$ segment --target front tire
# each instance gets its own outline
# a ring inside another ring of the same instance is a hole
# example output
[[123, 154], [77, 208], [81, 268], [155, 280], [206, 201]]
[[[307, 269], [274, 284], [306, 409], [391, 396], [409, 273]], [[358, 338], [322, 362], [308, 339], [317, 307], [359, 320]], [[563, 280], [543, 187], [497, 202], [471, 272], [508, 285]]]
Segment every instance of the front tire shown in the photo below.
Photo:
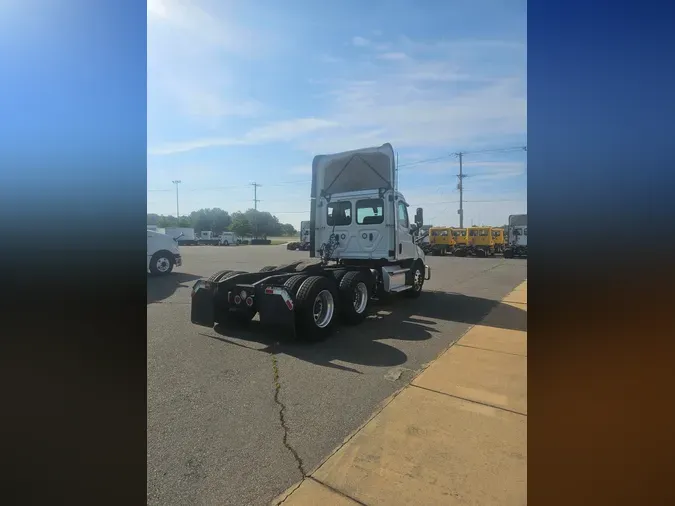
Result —
[[412, 287], [404, 292], [405, 296], [409, 298], [417, 298], [421, 295], [424, 282], [424, 267], [419, 263], [415, 263], [411, 269], [411, 275]]
[[158, 276], [167, 275], [171, 273], [175, 263], [174, 255], [167, 251], [160, 251], [155, 253], [151, 259], [149, 267], [151, 274]]
[[311, 276], [304, 280], [297, 292], [296, 301], [296, 323], [299, 330], [298, 334], [303, 340], [312, 341], [320, 341], [324, 339], [331, 333], [336, 313], [336, 304], [338, 296], [335, 284], [332, 280], [322, 276]]

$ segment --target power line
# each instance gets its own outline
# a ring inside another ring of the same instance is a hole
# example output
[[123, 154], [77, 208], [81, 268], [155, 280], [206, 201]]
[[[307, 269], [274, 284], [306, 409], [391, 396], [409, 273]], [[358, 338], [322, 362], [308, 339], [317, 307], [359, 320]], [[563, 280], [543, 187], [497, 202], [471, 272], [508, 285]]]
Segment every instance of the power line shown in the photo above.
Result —
[[[418, 165], [444, 160], [458, 156], [458, 152], [457, 152], [433, 158], [422, 159], [401, 164], [397, 164], [398, 169], [417, 166]], [[519, 147], [500, 148], [472, 151], [462, 151], [463, 155], [520, 151], [527, 151], [527, 146], [517, 146]], [[234, 189], [243, 188], [251, 185], [243, 184], [238, 185], [220, 186], [212, 186], [200, 188], [190, 188], [183, 190], [188, 192], [199, 191], [212, 191]], [[284, 181], [266, 184], [266, 187], [272, 187], [288, 185], [312, 183], [308, 178], [307, 180]], [[149, 189], [148, 192], [161, 192], [174, 191], [170, 189]]]
[[[234, 189], [238, 189], [251, 186], [248, 184], [240, 184], [242, 185], [218, 186], [212, 186], [200, 188], [189, 188], [183, 191], [193, 192], [196, 191], [212, 191]], [[296, 184], [300, 184], [311, 183], [311, 180], [301, 180], [299, 181], [287, 181], [275, 183], [266, 184], [266, 187], [272, 187], [289, 185]], [[174, 191], [169, 189], [148, 189], [147, 192], [161, 192]]]
[[[465, 200], [464, 203], [485, 203], [508, 202], [525, 202], [527, 199], [488, 199], [486, 200]], [[419, 207], [433, 205], [437, 205], [457, 203], [460, 201], [458, 200], [449, 200], [447, 201], [426, 202], [415, 204], [408, 204], [412, 207]], [[295, 214], [310, 213], [309, 209], [304, 211], [266, 211], [272, 214]]]
[[460, 228], [464, 228], [463, 225], [463, 190], [464, 192], [463, 179], [466, 177], [463, 173], [463, 157], [468, 154], [476, 154], [500, 152], [523, 151], [527, 151], [527, 146], [519, 146], [521, 147], [516, 147], [497, 149], [489, 149], [470, 152], [459, 152], [454, 154], [458, 157], [459, 162], [458, 187], [460, 199], [459, 200], [459, 207], [458, 211]]
[[[411, 167], [422, 164], [445, 160], [449, 158], [457, 157], [459, 152], [456, 152], [444, 155], [438, 157], [418, 160], [399, 165], [399, 168]], [[489, 149], [472, 151], [463, 151], [463, 155], [470, 154], [496, 153], [503, 152], [528, 151], [526, 146], [514, 146], [515, 147]]]

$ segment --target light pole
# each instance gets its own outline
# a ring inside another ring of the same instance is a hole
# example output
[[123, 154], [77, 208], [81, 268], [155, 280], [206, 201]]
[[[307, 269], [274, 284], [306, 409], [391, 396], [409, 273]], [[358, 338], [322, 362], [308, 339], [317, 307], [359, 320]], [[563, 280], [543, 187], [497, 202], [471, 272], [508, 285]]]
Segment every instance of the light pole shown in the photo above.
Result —
[[177, 225], [179, 228], [180, 224], [179, 203], [179, 200], [178, 185], [182, 182], [179, 180], [175, 180], [171, 182], [176, 185], [176, 200], [177, 220]]

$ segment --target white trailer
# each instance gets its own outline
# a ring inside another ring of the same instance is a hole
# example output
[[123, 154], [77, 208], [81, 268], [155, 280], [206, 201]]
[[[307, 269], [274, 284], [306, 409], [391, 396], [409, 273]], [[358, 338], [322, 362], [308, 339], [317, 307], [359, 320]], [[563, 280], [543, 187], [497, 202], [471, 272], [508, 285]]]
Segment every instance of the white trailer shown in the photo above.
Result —
[[430, 279], [431, 271], [425, 263], [424, 253], [415, 242], [417, 230], [423, 225], [422, 209], [418, 208], [413, 221], [409, 215], [407, 202], [403, 194], [396, 190], [396, 172], [394, 151], [390, 143], [381, 146], [315, 157], [313, 162], [310, 213], [310, 258], [281, 265], [266, 266], [259, 272], [249, 273], [230, 269], [222, 270], [194, 284], [191, 301], [191, 320], [193, 324], [209, 327], [234, 321], [248, 322], [259, 313], [261, 324], [290, 329], [297, 337], [313, 340], [321, 339], [328, 335], [340, 316], [347, 324], [358, 324], [366, 318], [371, 298], [399, 292], [408, 297], [420, 297], [425, 279]]
[[184, 246], [189, 245], [196, 245], [197, 241], [194, 229], [186, 227], [167, 227], [158, 231], [176, 239], [180, 245]]

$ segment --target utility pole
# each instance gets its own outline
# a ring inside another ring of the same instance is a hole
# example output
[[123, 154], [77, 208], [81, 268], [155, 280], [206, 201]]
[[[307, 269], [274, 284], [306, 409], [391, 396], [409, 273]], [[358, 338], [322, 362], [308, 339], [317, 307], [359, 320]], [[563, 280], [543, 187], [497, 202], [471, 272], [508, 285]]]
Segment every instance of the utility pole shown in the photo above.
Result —
[[177, 226], [180, 227], [180, 223], [179, 204], [179, 194], [178, 190], [179, 186], [178, 185], [182, 182], [179, 180], [175, 180], [171, 182], [176, 185], [176, 200], [177, 220]]
[[[257, 198], [257, 188], [262, 185], [255, 182], [254, 182], [250, 184], [253, 186], [254, 190], [254, 210], [257, 211], [257, 205], [259, 201]], [[255, 238], [258, 238], [258, 229], [257, 216], [257, 212], [254, 216], [255, 221], [254, 225], [255, 231]]]
[[257, 188], [263, 185], [261, 185], [255, 182], [251, 183], [254, 189], [254, 209], [257, 210], [257, 204], [259, 201], [257, 198]]
[[459, 191], [459, 208], [458, 212], [459, 216], [459, 228], [464, 228], [463, 225], [463, 181], [464, 177], [463, 170], [463, 152], [459, 152], [457, 155], [459, 159], [459, 170], [458, 179], [459, 181], [457, 187]]

